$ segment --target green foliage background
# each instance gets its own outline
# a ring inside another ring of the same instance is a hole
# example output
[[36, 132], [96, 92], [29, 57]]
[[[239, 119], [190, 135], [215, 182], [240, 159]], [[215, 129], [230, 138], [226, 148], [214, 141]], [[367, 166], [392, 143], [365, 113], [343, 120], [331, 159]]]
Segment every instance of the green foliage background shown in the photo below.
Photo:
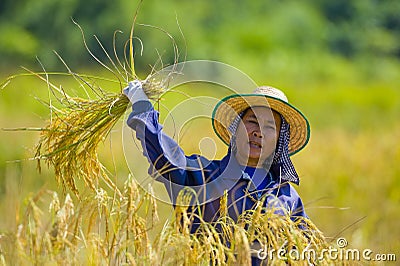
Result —
[[[329, 237], [345, 236], [351, 246], [369, 248], [377, 252], [395, 252], [400, 250], [398, 221], [400, 217], [400, 147], [398, 143], [400, 128], [398, 121], [400, 113], [400, 2], [395, 0], [336, 1], [322, 0], [291, 1], [287, 0], [252, 1], [194, 0], [144, 0], [138, 15], [137, 22], [162, 28], [173, 36], [179, 48], [180, 60], [204, 59], [221, 61], [236, 67], [246, 73], [258, 83], [272, 85], [283, 89], [292, 103], [300, 108], [310, 120], [312, 129], [311, 141], [307, 148], [293, 158], [302, 178], [301, 185], [298, 189], [307, 206], [310, 217]], [[84, 30], [88, 47], [102, 60], [107, 60], [93, 35], [98, 36], [105, 48], [112, 53], [113, 32], [120, 29], [116, 41], [119, 54], [123, 53], [138, 1], [119, 0], [115, 1], [73, 0], [62, 1], [48, 0], [39, 1], [31, 0], [22, 1], [2, 0], [0, 6], [0, 77], [22, 72], [19, 65], [41, 72], [36, 56], [48, 71], [66, 71], [52, 50], [56, 50], [73, 70], [108, 76], [85, 49], [79, 28], [71, 21], [72, 17]], [[37, 174], [34, 162], [27, 160], [11, 162], [32, 156], [32, 149], [38, 136], [35, 132], [14, 132], [0, 131], [0, 210], [3, 216], [0, 231], [14, 230], [20, 214], [19, 206], [27, 194], [44, 186], [55, 187], [51, 173]], [[48, 111], [32, 97], [47, 98], [46, 86], [35, 78], [18, 78], [0, 92], [0, 128], [25, 127], [41, 127], [48, 116]], [[160, 57], [165, 65], [173, 63], [174, 57], [171, 39], [158, 28], [136, 24], [135, 35], [143, 41], [143, 52], [141, 56], [139, 43], [135, 42], [137, 71], [145, 77]], [[122, 150], [114, 143], [114, 153], [122, 157]], [[121, 177], [128, 172], [121, 159]], [[60, 83], [73, 86], [69, 81], [60, 79]], [[117, 87], [108, 90], [119, 91]]]

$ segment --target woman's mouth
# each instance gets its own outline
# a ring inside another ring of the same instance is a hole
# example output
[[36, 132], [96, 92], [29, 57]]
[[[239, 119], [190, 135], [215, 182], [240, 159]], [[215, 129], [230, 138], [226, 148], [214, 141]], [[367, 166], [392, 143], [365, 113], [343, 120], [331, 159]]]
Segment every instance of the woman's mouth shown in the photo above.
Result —
[[262, 147], [263, 146], [259, 143], [254, 141], [250, 141], [249, 143], [250, 147], [255, 148], [261, 149]]

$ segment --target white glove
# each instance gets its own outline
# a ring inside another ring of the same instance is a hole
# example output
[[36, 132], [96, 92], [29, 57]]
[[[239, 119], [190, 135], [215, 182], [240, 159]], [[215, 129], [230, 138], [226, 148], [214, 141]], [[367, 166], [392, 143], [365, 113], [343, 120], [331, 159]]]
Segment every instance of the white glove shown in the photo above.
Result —
[[149, 100], [147, 96], [144, 92], [143, 90], [141, 81], [137, 80], [135, 80], [130, 82], [129, 81], [128, 87], [126, 87], [123, 91], [123, 92], [128, 98], [132, 104], [133, 104], [140, 101], [147, 101]]

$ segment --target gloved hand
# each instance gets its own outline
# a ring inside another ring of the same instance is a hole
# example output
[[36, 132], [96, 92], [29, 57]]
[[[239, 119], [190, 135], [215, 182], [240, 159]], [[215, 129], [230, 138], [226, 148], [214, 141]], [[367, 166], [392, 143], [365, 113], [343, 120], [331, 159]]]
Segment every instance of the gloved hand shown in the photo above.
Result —
[[133, 104], [140, 101], [149, 101], [148, 97], [147, 96], [144, 92], [143, 90], [141, 81], [137, 80], [136, 80], [129, 82], [128, 86], [123, 90], [123, 92], [128, 98], [132, 104]]

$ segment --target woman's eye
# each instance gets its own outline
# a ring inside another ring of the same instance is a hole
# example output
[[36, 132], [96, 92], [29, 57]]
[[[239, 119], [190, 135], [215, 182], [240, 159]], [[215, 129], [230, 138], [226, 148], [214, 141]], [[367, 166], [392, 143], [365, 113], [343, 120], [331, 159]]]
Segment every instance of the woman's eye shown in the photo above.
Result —
[[273, 126], [265, 126], [264, 128], [267, 130], [274, 130], [275, 132], [276, 128]]

